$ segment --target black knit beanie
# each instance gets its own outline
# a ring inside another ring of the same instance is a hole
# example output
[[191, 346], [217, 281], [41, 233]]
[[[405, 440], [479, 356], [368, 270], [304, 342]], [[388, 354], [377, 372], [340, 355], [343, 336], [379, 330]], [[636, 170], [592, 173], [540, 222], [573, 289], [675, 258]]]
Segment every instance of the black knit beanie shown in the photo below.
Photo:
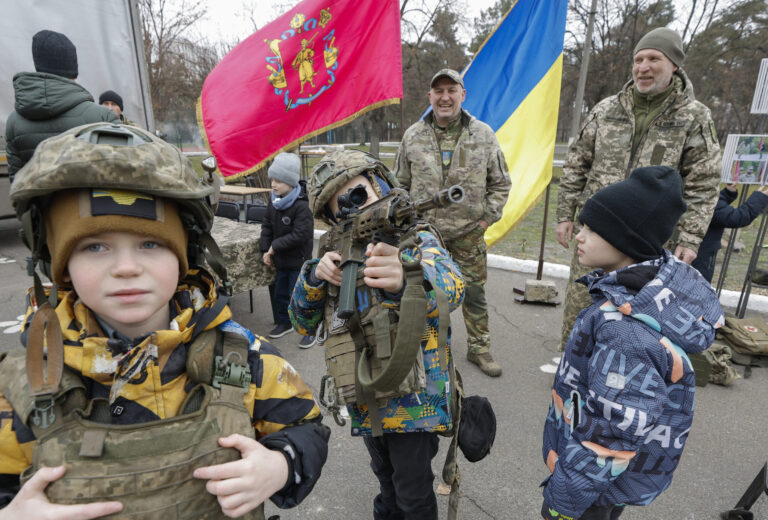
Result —
[[107, 90], [100, 95], [98, 102], [100, 106], [106, 101], [111, 101], [118, 105], [122, 113], [123, 109], [123, 101], [121, 96], [115, 92], [111, 90]]
[[657, 258], [663, 254], [663, 245], [670, 238], [679, 219], [687, 207], [683, 197], [681, 175], [672, 168], [664, 166], [652, 166], [635, 169], [627, 179], [602, 189], [588, 199], [579, 215], [579, 220], [620, 251], [639, 262]]
[[58, 75], [70, 79], [75, 79], [78, 75], [78, 66], [76, 49], [73, 43], [63, 34], [48, 30], [41, 30], [33, 36], [32, 49], [33, 59], [36, 71]]

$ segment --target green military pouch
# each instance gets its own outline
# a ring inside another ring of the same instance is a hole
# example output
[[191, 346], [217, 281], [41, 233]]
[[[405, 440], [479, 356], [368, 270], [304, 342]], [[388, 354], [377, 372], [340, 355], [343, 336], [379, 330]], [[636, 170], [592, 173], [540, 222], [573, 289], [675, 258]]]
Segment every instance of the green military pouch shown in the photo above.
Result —
[[[342, 326], [329, 335], [325, 343], [325, 355], [327, 371], [333, 378], [339, 405], [352, 404], [357, 402], [355, 385], [358, 360], [357, 349], [351, 334], [347, 330], [346, 326]], [[423, 390], [426, 386], [426, 377], [423, 360], [423, 354], [419, 348], [411, 369], [396, 389], [380, 392], [376, 390], [375, 395], [376, 400], [382, 400], [397, 396], [405, 395]], [[378, 377], [386, 367], [386, 358], [380, 357], [375, 349], [369, 359], [372, 378]], [[365, 338], [376, 338], [376, 329], [372, 319], [364, 319], [363, 330]], [[389, 327], [390, 341], [394, 342], [397, 327], [393, 325]], [[385, 308], [380, 312], [389, 312]]]
[[738, 318], [726, 316], [725, 324], [718, 330], [718, 335], [727, 341], [735, 353], [757, 356], [768, 356], [768, 323], [763, 318]]

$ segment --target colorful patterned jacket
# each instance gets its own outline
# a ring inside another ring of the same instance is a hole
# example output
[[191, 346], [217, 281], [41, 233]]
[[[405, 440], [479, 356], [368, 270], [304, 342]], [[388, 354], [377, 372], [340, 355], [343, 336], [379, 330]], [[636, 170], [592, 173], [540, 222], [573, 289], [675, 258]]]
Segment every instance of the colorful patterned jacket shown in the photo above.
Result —
[[709, 109], [695, 99], [691, 82], [680, 68], [673, 76], [674, 89], [665, 101], [660, 113], [640, 139], [636, 152], [631, 154], [635, 128], [633, 81], [628, 82], [620, 92], [601, 101], [591, 110], [574, 142], [570, 146], [559, 186], [557, 213], [557, 222], [573, 221], [586, 200], [593, 194], [604, 187], [625, 179], [633, 169], [644, 166], [665, 165], [674, 168], [682, 175], [684, 196], [688, 208], [681, 218], [672, 239], [673, 243], [696, 251], [708, 227], [717, 199], [721, 162], [720, 149]]
[[462, 129], [457, 141], [450, 168], [444, 177], [440, 151], [432, 123], [433, 117], [431, 113], [407, 129], [400, 144], [395, 164], [395, 174], [400, 185], [408, 191], [413, 200], [429, 197], [438, 191], [457, 184], [462, 186], [465, 191], [464, 203], [430, 211], [425, 214], [425, 219], [437, 227], [444, 240], [454, 240], [477, 228], [479, 221], [484, 220], [490, 225], [500, 219], [509, 193], [511, 181], [507, 172], [507, 165], [495, 134], [489, 126], [461, 110]]
[[[295, 370], [271, 344], [231, 320], [231, 310], [217, 293], [215, 283], [206, 271], [193, 269], [179, 286], [171, 302], [171, 327], [152, 335], [141, 337], [130, 343], [107, 337], [93, 313], [79, 301], [74, 292], [66, 293], [56, 308], [64, 338], [64, 364], [81, 375], [89, 398], [110, 398], [113, 424], [134, 424], [176, 416], [185, 396], [195, 385], [186, 372], [187, 345], [202, 331], [217, 328], [246, 337], [250, 343], [248, 359], [252, 376], [250, 387], [243, 400], [251, 416], [257, 439], [267, 447], [284, 451], [285, 445], [291, 447], [294, 455], [293, 468], [298, 477], [296, 481], [271, 498], [278, 507], [294, 507], [312, 490], [327, 456], [328, 428], [321, 424], [322, 418], [309, 389]], [[12, 498], [18, 487], [20, 473], [31, 463], [35, 442], [33, 432], [23, 424], [6, 399], [0, 393], [0, 507]], [[33, 309], [30, 305], [25, 320], [25, 329], [31, 323]], [[27, 329], [21, 337], [25, 345]], [[156, 346], [148, 341], [154, 337]]]
[[579, 518], [588, 507], [621, 504], [647, 505], [669, 486], [691, 427], [694, 408], [695, 375], [688, 355], [708, 349], [724, 319], [716, 293], [697, 271], [665, 252], [665, 256], [607, 274], [596, 271], [578, 281], [587, 285], [593, 303], [579, 315], [556, 374], [552, 392], [553, 398], [545, 424], [543, 438], [543, 457], [552, 474], [545, 483], [543, 513], [547, 519]]
[[[383, 433], [399, 433], [425, 431], [432, 432], [448, 431], [452, 428], [449, 366], [441, 367], [438, 361], [440, 356], [437, 343], [439, 323], [442, 318], [438, 313], [434, 290], [428, 290], [427, 320], [421, 345], [426, 376], [426, 389], [421, 392], [388, 399], [379, 409]], [[464, 296], [464, 281], [456, 265], [434, 235], [430, 232], [420, 231], [419, 236], [422, 242], [420, 249], [425, 280], [432, 286], [440, 289], [446, 294], [451, 312], [460, 305]], [[313, 335], [323, 319], [327, 293], [327, 282], [314, 280], [314, 269], [319, 259], [313, 259], [304, 264], [290, 303], [289, 312], [295, 329], [305, 335]], [[372, 434], [366, 405], [348, 405], [352, 426], [352, 435], [368, 436]], [[383, 308], [399, 309], [399, 300], [379, 292]], [[417, 255], [413, 249], [403, 252], [404, 258], [411, 260]], [[450, 331], [447, 346], [439, 346], [450, 350]]]

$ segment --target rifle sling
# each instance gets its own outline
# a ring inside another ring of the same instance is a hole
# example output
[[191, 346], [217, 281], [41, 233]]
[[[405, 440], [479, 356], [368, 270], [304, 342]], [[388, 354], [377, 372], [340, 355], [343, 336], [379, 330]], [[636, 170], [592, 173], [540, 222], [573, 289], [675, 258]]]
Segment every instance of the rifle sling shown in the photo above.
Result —
[[[375, 396], [375, 391], [369, 388], [364, 387], [356, 377], [355, 382], [356, 402], [365, 404], [368, 410], [371, 430], [373, 437], [381, 437], [383, 433], [378, 405]], [[356, 355], [357, 361], [368, 356], [370, 349], [366, 341], [360, 320], [359, 312], [356, 309], [351, 318], [348, 319], [347, 324], [356, 347], [355, 351]]]
[[[370, 356], [364, 354], [359, 357], [357, 368], [357, 379], [364, 388], [369, 388], [382, 392], [396, 390], [412, 369], [421, 345], [426, 317], [427, 299], [423, 284], [423, 271], [420, 262], [412, 262], [403, 265], [406, 283], [400, 306], [400, 315], [396, 339], [389, 361], [377, 377], [372, 379]], [[379, 331], [377, 326], [377, 342]], [[380, 314], [386, 317], [386, 312]], [[387, 332], [387, 345], [389, 336]]]

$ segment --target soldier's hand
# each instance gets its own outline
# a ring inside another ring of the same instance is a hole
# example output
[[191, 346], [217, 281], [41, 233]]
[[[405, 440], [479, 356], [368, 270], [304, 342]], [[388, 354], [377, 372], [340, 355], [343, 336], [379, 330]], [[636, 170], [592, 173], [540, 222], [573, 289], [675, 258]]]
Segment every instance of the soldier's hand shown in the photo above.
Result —
[[324, 280], [327, 282], [337, 286], [341, 286], [342, 280], [342, 270], [337, 266], [341, 261], [341, 255], [333, 250], [329, 252], [325, 253], [316, 266], [314, 275], [317, 279]]
[[487, 230], [489, 226], [486, 220], [482, 220], [479, 222], [479, 226], [484, 230]]
[[0, 511], [0, 519], [5, 520], [24, 518], [40, 518], [62, 520], [86, 520], [99, 518], [119, 512], [123, 509], [122, 503], [114, 501], [110, 502], [96, 502], [88, 504], [70, 505], [59, 505], [50, 503], [45, 494], [45, 488], [52, 482], [62, 477], [67, 470], [63, 465], [56, 467], [43, 467], [23, 486], [8, 506]]
[[689, 248], [682, 246], [677, 246], [673, 255], [685, 263], [690, 264], [695, 260], [697, 256], [697, 252]]
[[573, 238], [574, 224], [571, 220], [557, 223], [557, 242], [567, 249], [569, 248], [569, 243]]
[[216, 496], [224, 514], [233, 518], [239, 517], [253, 510], [284, 487], [288, 480], [288, 464], [283, 454], [267, 448], [256, 440], [237, 434], [219, 439], [219, 444], [224, 447], [234, 448], [240, 451], [242, 459], [236, 461], [195, 469], [194, 478], [207, 479], [206, 490]]
[[400, 255], [399, 248], [380, 241], [378, 244], [368, 244], [365, 255], [369, 257], [366, 261], [366, 266], [363, 272], [365, 277], [363, 282], [370, 287], [380, 289], [390, 293], [399, 293], [403, 286], [404, 282], [404, 275], [402, 265], [400, 261]]

